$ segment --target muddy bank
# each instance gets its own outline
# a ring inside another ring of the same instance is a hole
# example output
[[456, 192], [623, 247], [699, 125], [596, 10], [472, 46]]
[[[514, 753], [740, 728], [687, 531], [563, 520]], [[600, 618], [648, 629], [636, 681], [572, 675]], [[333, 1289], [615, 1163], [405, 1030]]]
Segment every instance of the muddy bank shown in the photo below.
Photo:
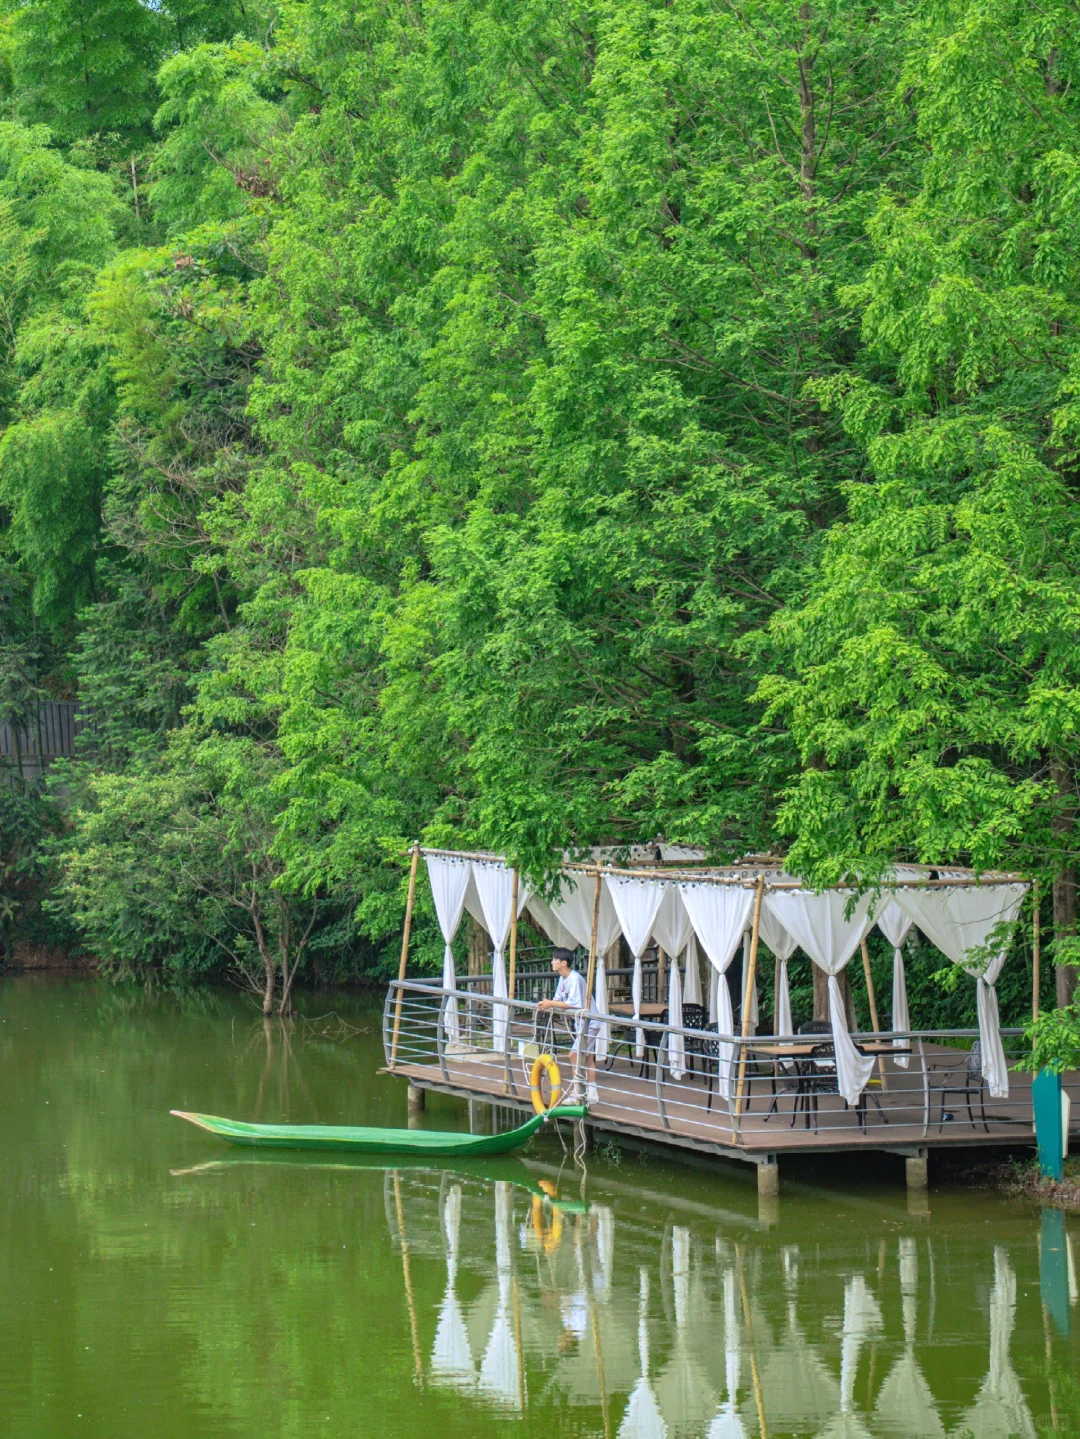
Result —
[[15, 945], [14, 950], [4, 966], [9, 973], [20, 972], [71, 972], [93, 973], [97, 967], [97, 961], [84, 954], [38, 944], [20, 943]]
[[1036, 1203], [1080, 1212], [1080, 1156], [1072, 1156], [1066, 1160], [1064, 1179], [1058, 1182], [1040, 1177], [1036, 1158], [1029, 1152], [1004, 1161], [989, 1161], [949, 1167], [947, 1176], [950, 1181], [977, 1188], [990, 1189], [1013, 1198], [1024, 1198]]

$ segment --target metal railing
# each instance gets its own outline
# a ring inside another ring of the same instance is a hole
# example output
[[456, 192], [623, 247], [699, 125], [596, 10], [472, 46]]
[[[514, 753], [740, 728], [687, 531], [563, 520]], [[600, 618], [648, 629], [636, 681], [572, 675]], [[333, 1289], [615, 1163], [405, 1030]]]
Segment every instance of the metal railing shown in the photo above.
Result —
[[[586, 1045], [576, 1042], [584, 1024], [580, 1012], [542, 1010], [530, 1000], [496, 1000], [469, 984], [446, 992], [435, 982], [409, 980], [389, 985], [384, 1013], [384, 1045], [387, 1064], [430, 1067], [446, 1085], [480, 1098], [528, 1101], [530, 1068], [539, 1053], [551, 1054], [564, 1076], [564, 1096], [583, 1097], [590, 1079], [596, 1083], [595, 1118], [616, 1128], [681, 1136], [690, 1141], [768, 1149], [842, 1143], [856, 1136], [871, 1136], [884, 1146], [910, 1144], [930, 1136], [1030, 1140], [1032, 1129], [1030, 1077], [1012, 1070], [1008, 1098], [992, 1099], [969, 1055], [979, 1031], [964, 1029], [852, 1034], [857, 1046], [875, 1059], [874, 1070], [857, 1106], [849, 1106], [837, 1091], [830, 1033], [740, 1037], [611, 1014], [591, 1014]], [[1073, 1131], [1080, 1129], [1080, 1076], [1069, 1074], [1063, 1080], [1073, 1099]], [[1002, 1035], [1010, 1067], [1020, 1056], [1021, 1029], [1004, 1029]], [[607, 1054], [590, 1064], [588, 1052], [595, 1038], [606, 1039]]]

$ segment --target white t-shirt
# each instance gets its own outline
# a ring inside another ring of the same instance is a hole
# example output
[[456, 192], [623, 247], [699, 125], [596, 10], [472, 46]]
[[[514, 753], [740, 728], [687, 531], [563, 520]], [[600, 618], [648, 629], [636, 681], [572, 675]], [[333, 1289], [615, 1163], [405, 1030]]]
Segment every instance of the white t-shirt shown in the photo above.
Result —
[[[553, 997], [555, 1002], [568, 1004], [572, 1008], [581, 1010], [585, 1008], [586, 979], [579, 971], [571, 970], [566, 976], [560, 977]], [[598, 1012], [595, 992], [592, 997], [590, 1008], [592, 1012]]]

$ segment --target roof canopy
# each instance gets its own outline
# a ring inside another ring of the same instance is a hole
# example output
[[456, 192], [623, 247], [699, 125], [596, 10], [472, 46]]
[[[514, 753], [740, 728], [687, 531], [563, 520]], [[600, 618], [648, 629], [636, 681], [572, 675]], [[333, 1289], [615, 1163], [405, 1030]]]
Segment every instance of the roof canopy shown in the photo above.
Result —
[[1020, 875], [901, 865], [871, 889], [853, 882], [817, 892], [784, 870], [781, 858], [757, 856], [727, 867], [705, 864], [703, 851], [657, 844], [615, 851], [594, 850], [588, 859], [565, 858], [559, 867], [557, 892], [544, 899], [497, 854], [423, 849], [445, 945], [444, 987], [454, 989], [451, 943], [464, 908], [486, 927], [493, 940], [493, 993], [507, 997], [502, 954], [514, 909], [525, 909], [557, 946], [582, 946], [601, 956], [622, 933], [635, 959], [635, 981], [640, 975], [640, 956], [653, 940], [676, 954], [694, 937], [722, 981], [744, 935], [752, 926], [775, 950], [780, 961], [799, 946], [829, 977], [830, 1010], [841, 1094], [854, 1104], [869, 1076], [874, 1061], [861, 1055], [849, 1037], [838, 977], [876, 922], [895, 945], [913, 921], [947, 957], [976, 977], [984, 1075], [995, 1098], [1008, 1092], [1007, 1068], [999, 1031], [996, 983], [1029, 882]]

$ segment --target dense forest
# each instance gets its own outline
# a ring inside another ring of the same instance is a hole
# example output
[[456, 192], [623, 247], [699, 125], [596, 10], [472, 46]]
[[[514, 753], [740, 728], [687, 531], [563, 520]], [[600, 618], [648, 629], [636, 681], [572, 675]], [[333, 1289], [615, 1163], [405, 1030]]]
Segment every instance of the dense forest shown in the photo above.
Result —
[[1054, 959], [1071, 955], [1080, 742], [1080, 9], [1074, 0], [804, 0], [472, 0], [154, 0], [0, 0], [0, 721], [23, 723], [49, 698], [79, 701], [79, 753], [39, 781], [0, 782], [3, 940], [80, 947], [116, 975], [247, 973], [287, 988], [295, 970], [331, 978], [383, 971], [403, 912], [403, 851], [411, 841], [498, 846], [537, 877], [563, 847], [666, 838], [704, 845], [719, 858], [772, 848], [817, 883], [854, 870], [871, 878], [898, 858], [1016, 868], [1039, 877]]

